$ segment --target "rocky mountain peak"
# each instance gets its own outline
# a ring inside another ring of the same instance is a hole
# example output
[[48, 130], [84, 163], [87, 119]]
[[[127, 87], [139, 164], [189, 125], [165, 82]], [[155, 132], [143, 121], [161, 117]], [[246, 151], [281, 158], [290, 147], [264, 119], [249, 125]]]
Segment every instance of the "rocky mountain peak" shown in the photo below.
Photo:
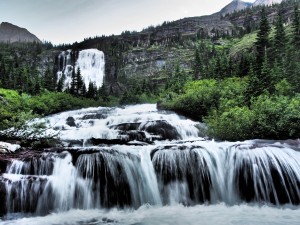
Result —
[[30, 33], [27, 29], [19, 27], [13, 24], [6, 22], [2, 22], [0, 25], [0, 42], [8, 42], [12, 43], [17, 42], [41, 42], [34, 34]]
[[233, 13], [233, 12], [241, 10], [251, 6], [252, 4], [248, 2], [246, 2], [239, 0], [233, 0], [233, 1], [224, 7], [219, 13], [220, 14], [223, 16], [227, 14]]

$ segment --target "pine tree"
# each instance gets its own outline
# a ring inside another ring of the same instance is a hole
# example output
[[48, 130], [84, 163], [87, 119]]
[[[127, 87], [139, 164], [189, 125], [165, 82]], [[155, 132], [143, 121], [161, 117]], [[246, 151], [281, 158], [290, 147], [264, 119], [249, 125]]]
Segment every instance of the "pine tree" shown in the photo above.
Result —
[[5, 83], [6, 78], [7, 80], [6, 75], [6, 70], [4, 60], [1, 60], [0, 67], [0, 84], [2, 87], [6, 87], [4, 85]]
[[300, 47], [300, 23], [299, 8], [297, 3], [294, 8], [294, 12], [293, 25], [293, 41], [295, 45], [295, 47]]
[[48, 90], [49, 91], [55, 91], [55, 83], [56, 83], [53, 75], [51, 71], [49, 66], [47, 66], [46, 71], [44, 73], [44, 80], [43, 84], [44, 88]]
[[58, 82], [56, 90], [59, 92], [63, 92], [64, 88], [65, 76], [63, 73], [62, 75]]
[[80, 90], [80, 96], [85, 97], [86, 95], [87, 90], [86, 87], [85, 83], [83, 81], [83, 84]]
[[257, 66], [258, 70], [260, 70], [262, 65], [262, 63], [266, 54], [267, 47], [269, 46], [269, 40], [270, 26], [267, 18], [265, 6], [263, 6], [261, 12], [261, 18], [260, 22], [259, 29], [256, 40], [255, 44], [257, 53], [256, 57], [257, 61]]
[[89, 84], [88, 89], [86, 95], [86, 97], [92, 99], [92, 98], [96, 98], [97, 93], [97, 89], [95, 83], [94, 83], [90, 81]]
[[259, 94], [257, 88], [260, 85], [259, 82], [258, 78], [253, 65], [251, 63], [248, 75], [249, 79], [248, 84], [246, 91], [245, 98], [247, 105], [250, 106], [252, 97], [257, 97]]
[[[100, 95], [98, 96], [102, 98], [104, 102], [108, 102], [109, 101], [109, 97], [107, 91], [107, 89], [105, 83], [103, 83], [101, 87], [100, 87], [98, 91], [99, 94]], [[128, 94], [126, 95], [130, 95], [130, 93], [126, 92], [124, 92]]]
[[276, 58], [282, 60], [283, 60], [283, 56], [285, 55], [286, 41], [287, 41], [286, 36], [286, 35], [283, 24], [283, 15], [282, 8], [280, 8], [278, 12], [278, 14], [275, 26], [276, 32], [275, 30], [274, 45], [274, 53]]
[[266, 53], [262, 64], [261, 72], [259, 73], [258, 74], [258, 79], [260, 84], [257, 88], [259, 89], [259, 94], [261, 94], [265, 92], [266, 91], [270, 93], [270, 94], [273, 93], [274, 89], [274, 80], [272, 79], [271, 70], [269, 64], [269, 62], [267, 54]]
[[75, 75], [76, 79], [75, 80], [75, 92], [74, 94], [78, 96], [85, 96], [86, 92], [86, 87], [82, 77], [81, 74], [80, 68], [78, 66], [77, 71]]
[[75, 68], [73, 67], [71, 78], [71, 82], [69, 92], [71, 93], [69, 94], [75, 95], [76, 92], [77, 78], [75, 71]]
[[200, 78], [201, 77], [202, 67], [202, 61], [200, 55], [199, 50], [196, 46], [195, 52], [194, 67], [193, 65], [194, 69], [193, 67], [194, 71], [194, 79], [196, 80]]

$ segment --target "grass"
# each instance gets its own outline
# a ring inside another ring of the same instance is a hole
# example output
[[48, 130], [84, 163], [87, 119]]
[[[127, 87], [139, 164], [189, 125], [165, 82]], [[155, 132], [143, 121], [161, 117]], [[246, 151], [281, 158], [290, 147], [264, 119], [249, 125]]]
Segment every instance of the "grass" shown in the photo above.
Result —
[[229, 54], [229, 56], [234, 58], [234, 57], [238, 55], [242, 52], [251, 50], [256, 40], [257, 34], [257, 32], [252, 33], [248, 34], [247, 34], [234, 44], [231, 48]]

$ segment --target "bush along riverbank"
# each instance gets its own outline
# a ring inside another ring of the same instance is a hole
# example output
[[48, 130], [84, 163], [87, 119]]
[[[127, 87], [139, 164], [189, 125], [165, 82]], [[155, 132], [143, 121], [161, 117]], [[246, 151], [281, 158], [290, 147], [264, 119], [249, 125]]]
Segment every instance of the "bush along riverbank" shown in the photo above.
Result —
[[[117, 105], [117, 99], [109, 97], [110, 101], [96, 100], [76, 97], [66, 93], [45, 91], [38, 95], [33, 96], [23, 93], [21, 94], [14, 90], [0, 89], [0, 131], [0, 140], [3, 141], [17, 142], [24, 146], [36, 145], [48, 147], [57, 144], [57, 138], [53, 137], [39, 138], [39, 134], [43, 133], [46, 129], [44, 124], [39, 124], [29, 125], [28, 122], [36, 118], [64, 111], [90, 107], [106, 106]], [[9, 129], [13, 127], [15, 129]]]

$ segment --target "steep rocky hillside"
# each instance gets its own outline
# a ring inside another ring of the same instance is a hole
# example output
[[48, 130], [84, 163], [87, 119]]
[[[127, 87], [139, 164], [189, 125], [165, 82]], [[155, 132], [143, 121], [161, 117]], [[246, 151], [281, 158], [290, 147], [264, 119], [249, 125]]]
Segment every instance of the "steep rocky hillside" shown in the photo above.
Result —
[[246, 8], [251, 6], [252, 4], [248, 2], [246, 2], [239, 0], [235, 0], [233, 1], [223, 8], [219, 13], [220, 14], [223, 16], [227, 14], [234, 13], [232, 12], [239, 11]]
[[19, 27], [10, 23], [4, 22], [3, 21], [0, 25], [0, 42], [8, 42], [12, 43], [17, 42], [40, 42], [40, 41], [34, 34], [30, 33], [27, 29]]
[[[255, 31], [260, 19], [261, 6], [253, 7], [248, 7], [249, 3], [237, 0], [226, 6], [219, 12], [212, 15], [198, 17], [184, 18], [176, 21], [166, 22], [156, 27], [149, 27], [140, 32], [124, 32], [120, 35], [105, 36], [85, 39], [83, 42], [70, 45], [59, 46], [53, 51], [40, 52], [41, 60], [37, 63], [41, 71], [45, 71], [45, 65], [49, 61], [51, 68], [54, 64], [54, 72], [56, 76], [58, 57], [61, 51], [70, 49], [76, 52], [85, 49], [95, 48], [104, 52], [105, 58], [105, 82], [110, 85], [111, 92], [118, 93], [123, 85], [121, 83], [131, 77], [150, 77], [158, 83], [164, 82], [166, 75], [178, 64], [188, 73], [192, 70], [196, 43], [203, 39], [210, 40], [217, 45], [221, 45], [225, 37], [240, 37], [247, 33]], [[285, 1], [283, 4], [284, 21], [289, 24], [292, 18], [294, 3]], [[270, 22], [274, 21], [277, 15], [278, 5], [273, 5], [266, 8], [267, 15]], [[11, 27], [11, 30], [16, 27], [2, 22], [0, 31], [4, 27]], [[238, 55], [235, 51], [231, 51], [234, 56]], [[234, 13], [228, 14], [230, 12]]]

